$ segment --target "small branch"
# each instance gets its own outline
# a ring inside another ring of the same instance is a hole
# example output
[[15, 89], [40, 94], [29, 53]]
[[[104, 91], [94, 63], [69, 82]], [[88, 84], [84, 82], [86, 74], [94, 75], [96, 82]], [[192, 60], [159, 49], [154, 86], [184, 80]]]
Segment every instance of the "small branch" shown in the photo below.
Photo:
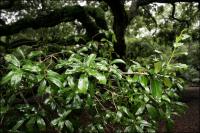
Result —
[[155, 29], [156, 27], [155, 33], [154, 31], [153, 35], [156, 33], [158, 25], [157, 26], [157, 21], [156, 20], [150, 12], [151, 11], [147, 10], [144, 6], [143, 8], [147, 14], [148, 16], [149, 17], [150, 17], [155, 24]]
[[186, 20], [182, 20], [175, 17], [176, 7], [175, 3], [171, 3], [172, 7], [172, 11], [171, 18], [177, 21], [182, 23], [186, 23], [186, 24], [189, 28], [189, 22]]

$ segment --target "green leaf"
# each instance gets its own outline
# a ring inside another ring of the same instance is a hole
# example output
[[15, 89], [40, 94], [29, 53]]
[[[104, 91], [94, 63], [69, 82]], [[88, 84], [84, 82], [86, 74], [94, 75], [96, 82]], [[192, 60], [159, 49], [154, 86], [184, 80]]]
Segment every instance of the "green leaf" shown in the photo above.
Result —
[[158, 114], [159, 114], [155, 107], [149, 104], [147, 104], [146, 107], [148, 112], [151, 118], [152, 117], [154, 119], [158, 118]]
[[172, 83], [170, 79], [168, 78], [164, 78], [164, 85], [170, 88], [172, 87]]
[[141, 85], [144, 87], [146, 87], [148, 83], [148, 78], [145, 76], [139, 76], [139, 80]]
[[124, 61], [121, 59], [116, 59], [112, 61], [111, 64], [122, 63], [122, 64], [126, 64], [125, 61]]
[[43, 95], [45, 92], [46, 84], [46, 80], [42, 80], [40, 83], [39, 87], [38, 88], [38, 94]]
[[64, 111], [60, 116], [63, 118], [61, 119], [66, 119], [66, 117], [70, 114], [72, 110], [66, 110], [68, 111]]
[[47, 73], [47, 79], [53, 83], [60, 88], [62, 87], [62, 84], [61, 79], [62, 79], [60, 75], [57, 73], [51, 70], [48, 70]]
[[12, 129], [12, 130], [16, 131], [19, 127], [21, 127], [25, 120], [23, 119], [21, 120], [19, 120]]
[[16, 86], [21, 80], [23, 75], [23, 71], [19, 70], [15, 71], [13, 76], [11, 78], [11, 86]]
[[111, 67], [110, 69], [110, 73], [111, 72], [119, 79], [123, 78], [122, 77], [122, 74], [120, 70], [114, 67]]
[[142, 114], [143, 113], [145, 108], [145, 104], [142, 104], [138, 109], [135, 114], [136, 115]]
[[94, 62], [96, 57], [96, 54], [90, 54], [86, 61], [86, 65], [89, 66], [93, 63], [91, 62]]
[[61, 88], [62, 86], [62, 82], [56, 77], [48, 76], [50, 77], [47, 77], [49, 81], [50, 81], [58, 87]]
[[184, 40], [191, 37], [189, 36], [191, 35], [186, 34], [182, 34], [182, 40]]
[[36, 117], [32, 117], [26, 122], [26, 126], [28, 129], [28, 131], [33, 132], [35, 130], [33, 128], [36, 121]]
[[102, 63], [96, 63], [96, 68], [103, 71], [108, 71], [108, 69], [106, 65]]
[[60, 119], [61, 118], [57, 118], [53, 120], [52, 119], [51, 123], [53, 126], [57, 125], [59, 123]]
[[29, 64], [27, 64], [22, 67], [22, 68], [27, 71], [34, 72], [40, 72], [41, 70], [41, 68], [37, 65]]
[[171, 101], [167, 95], [162, 95], [162, 99], [170, 103], [170, 101]]
[[98, 72], [99, 71], [89, 69], [88, 72], [89, 75], [93, 76], [98, 80], [100, 84], [104, 84], [104, 86], [107, 82], [106, 76]]
[[45, 121], [40, 117], [37, 119], [37, 124], [40, 131], [45, 131], [46, 127]]
[[84, 74], [82, 74], [79, 79], [78, 84], [79, 93], [81, 93], [86, 94], [86, 93], [88, 89], [89, 84], [88, 77]]
[[67, 79], [68, 83], [71, 88], [74, 88], [75, 87], [74, 78], [72, 76], [68, 76]]
[[162, 62], [158, 62], [154, 63], [154, 71], [155, 73], [159, 73], [161, 71], [162, 67]]
[[10, 63], [11, 63], [16, 66], [19, 67], [20, 67], [20, 62], [14, 55], [8, 54], [5, 56], [5, 60]]
[[17, 48], [17, 52], [20, 54], [23, 59], [25, 59], [25, 57], [24, 53], [21, 48]]
[[157, 98], [161, 98], [162, 94], [162, 85], [161, 81], [160, 81], [156, 79], [152, 79], [151, 82], [151, 90], [153, 97]]
[[28, 57], [29, 59], [34, 57], [43, 55], [44, 54], [43, 51], [32, 51], [29, 55], [28, 53]]
[[176, 48], [179, 47], [183, 45], [183, 43], [177, 43], [176, 41], [173, 45], [175, 49]]
[[72, 123], [68, 120], [66, 120], [65, 123], [65, 125], [70, 132], [73, 133], [74, 131], [74, 129]]
[[15, 73], [12, 71], [9, 72], [9, 73], [2, 78], [1, 83], [2, 84], [4, 84], [11, 80], [12, 77]]

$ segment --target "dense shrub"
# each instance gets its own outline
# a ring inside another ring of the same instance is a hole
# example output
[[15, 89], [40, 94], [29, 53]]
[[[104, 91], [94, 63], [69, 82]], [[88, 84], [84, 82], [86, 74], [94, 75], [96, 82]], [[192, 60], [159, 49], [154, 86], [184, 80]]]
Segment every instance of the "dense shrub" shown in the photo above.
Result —
[[[8, 72], [1, 80], [1, 132], [39, 132], [51, 130], [55, 132], [138, 132], [156, 132], [160, 120], [167, 121], [167, 127], [171, 127], [173, 123], [172, 117], [184, 111], [185, 104], [179, 102], [180, 98], [178, 94], [183, 88], [184, 83], [182, 79], [176, 76], [176, 72], [184, 70], [187, 66], [183, 64], [172, 62], [176, 52], [182, 44], [180, 42], [183, 35], [179, 36], [174, 44], [174, 49], [170, 56], [166, 59], [161, 52], [155, 50], [155, 54], [145, 58], [140, 63], [133, 60], [112, 59], [113, 47], [112, 42], [104, 39], [100, 42], [91, 41], [85, 46], [80, 46], [70, 50], [66, 49], [55, 53], [49, 53], [48, 49], [42, 48], [40, 50], [30, 51], [19, 48], [14, 51], [13, 54], [7, 54], [5, 57], [8, 67]], [[128, 70], [123, 72], [118, 68], [118, 64], [124, 64]]]

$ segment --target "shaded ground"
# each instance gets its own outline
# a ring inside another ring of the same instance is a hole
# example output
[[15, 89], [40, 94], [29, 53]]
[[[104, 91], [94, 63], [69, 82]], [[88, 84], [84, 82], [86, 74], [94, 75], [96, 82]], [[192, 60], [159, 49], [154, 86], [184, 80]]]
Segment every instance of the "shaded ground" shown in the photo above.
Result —
[[[187, 110], [185, 114], [180, 117], [176, 117], [175, 120], [175, 124], [172, 133], [200, 133], [200, 104], [199, 106], [200, 98], [199, 100], [200, 94], [200, 87], [190, 87], [186, 89], [186, 90], [183, 94], [183, 101], [187, 104], [189, 108]], [[159, 132], [163, 132], [164, 129], [162, 125], [161, 130], [163, 130]]]

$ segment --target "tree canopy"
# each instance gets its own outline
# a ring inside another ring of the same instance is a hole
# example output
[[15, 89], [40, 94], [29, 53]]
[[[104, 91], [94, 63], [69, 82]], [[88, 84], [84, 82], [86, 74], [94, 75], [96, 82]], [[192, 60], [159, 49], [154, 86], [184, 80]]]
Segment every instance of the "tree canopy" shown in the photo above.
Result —
[[[156, 3], [167, 3], [172, 5], [172, 12], [170, 15], [173, 19], [177, 21], [184, 22], [189, 25], [189, 20], [183, 20], [176, 18], [175, 14], [176, 10], [176, 3], [186, 2], [195, 6], [199, 7], [198, 0], [163, 0], [127, 0], [129, 1], [123, 0], [112, 1], [110, 0], [88, 1], [59, 1], [37, 0], [30, 0], [29, 2], [21, 0], [14, 1], [12, 0], [3, 0], [0, 6], [2, 19], [1, 20], [2, 25], [0, 27], [0, 36], [12, 35], [29, 28], [37, 29], [45, 27], [53, 27], [61, 23], [66, 22], [72, 22], [76, 20], [81, 22], [83, 28], [86, 28], [87, 36], [91, 38], [96, 37], [99, 33], [100, 29], [108, 30], [107, 23], [105, 19], [105, 11], [109, 8], [113, 15], [113, 19], [112, 28], [115, 34], [117, 41], [115, 45], [115, 50], [119, 56], [125, 56], [125, 51], [126, 47], [124, 38], [127, 27], [136, 16], [141, 15], [145, 15], [141, 11], [142, 8], [145, 8], [145, 13], [149, 13], [149, 16], [152, 16], [151, 18], [155, 20], [149, 11], [153, 8], [151, 4]], [[4, 19], [2, 15], [4, 14], [8, 14], [9, 12], [18, 14], [15, 19], [15, 21], [10, 24], [5, 24]], [[84, 3], [88, 3], [83, 6], [78, 5], [81, 3]], [[126, 3], [129, 3], [129, 7], [127, 9]], [[195, 8], [193, 7], [190, 6], [190, 8]], [[71, 4], [71, 5], [66, 4], [68, 3]]]

